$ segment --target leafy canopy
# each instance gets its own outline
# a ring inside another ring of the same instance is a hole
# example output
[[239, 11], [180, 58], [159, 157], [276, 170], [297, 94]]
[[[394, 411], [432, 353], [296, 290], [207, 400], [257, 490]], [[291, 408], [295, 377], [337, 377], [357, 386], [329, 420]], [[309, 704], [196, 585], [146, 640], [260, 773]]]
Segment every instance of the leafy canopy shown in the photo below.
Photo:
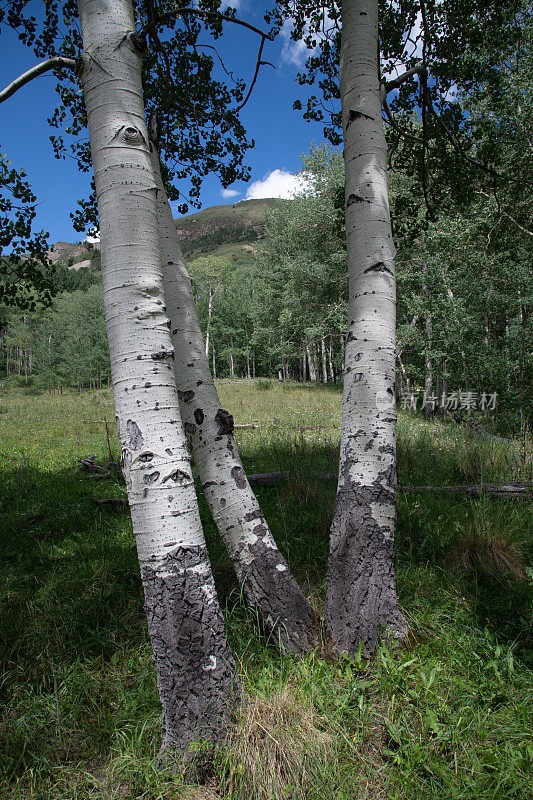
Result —
[[[243, 164], [246, 151], [253, 146], [239, 118], [239, 109], [245, 101], [245, 83], [225, 68], [217, 47], [226, 20], [237, 13], [219, 0], [199, 0], [195, 7], [200, 14], [168, 13], [190, 6], [183, 0], [134, 0], [139, 48], [144, 49], [143, 76], [147, 118], [158, 118], [158, 142], [163, 172], [170, 200], [181, 200], [178, 210], [185, 214], [188, 201], [197, 205], [203, 178], [209, 174], [216, 174], [224, 187], [236, 180], [248, 180], [250, 169]], [[23, 43], [32, 49], [37, 59], [60, 56], [75, 59], [81, 55], [82, 45], [75, 0], [8, 0], [0, 9], [0, 33], [7, 27], [14, 29]], [[88, 172], [91, 168], [90, 146], [84, 134], [87, 120], [79, 79], [73, 70], [56, 68], [58, 104], [48, 123], [57, 131], [50, 137], [56, 157], [73, 156], [80, 170]], [[2, 181], [3, 198], [10, 187], [22, 204], [18, 208], [6, 198], [0, 206], [1, 244], [16, 256], [29, 251], [45, 267], [45, 234], [32, 237], [30, 227], [35, 215], [36, 200], [20, 171], [12, 170]], [[73, 216], [75, 230], [81, 231], [98, 225], [94, 186], [91, 197], [82, 201]], [[17, 281], [32, 280], [44, 300], [47, 296], [35, 268], [27, 267], [17, 272]], [[18, 289], [4, 289], [4, 297], [18, 303], [21, 297]], [[174, 188], [174, 181], [179, 181], [180, 189]]]

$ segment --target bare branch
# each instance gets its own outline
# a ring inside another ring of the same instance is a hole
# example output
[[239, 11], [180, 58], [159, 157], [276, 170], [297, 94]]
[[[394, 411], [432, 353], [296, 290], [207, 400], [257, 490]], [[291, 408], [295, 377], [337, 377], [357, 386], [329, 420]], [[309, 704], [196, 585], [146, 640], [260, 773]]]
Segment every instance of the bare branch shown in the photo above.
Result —
[[396, 78], [390, 81], [386, 81], [383, 85], [387, 94], [391, 91], [399, 87], [411, 77], [425, 73], [427, 70], [425, 63], [418, 64]]
[[525, 234], [533, 238], [533, 232], [523, 226], [513, 217], [506, 211], [501, 211], [502, 215], [509, 219], [509, 220]]
[[159, 38], [157, 31], [155, 29], [149, 33], [150, 38], [153, 42], [156, 50], [160, 53], [165, 63], [166, 70], [168, 79], [172, 87], [176, 86], [175, 85], [172, 75], [171, 65], [167, 54], [162, 43]]
[[463, 159], [490, 175], [494, 179], [499, 178], [513, 180], [495, 170], [470, 156], [459, 143], [457, 139], [436, 111], [428, 92], [427, 94], [428, 102], [428, 107], [435, 118], [437, 123], [456, 151]]
[[264, 35], [261, 40], [261, 43], [259, 48], [255, 72], [247, 94], [242, 103], [238, 107], [235, 111], [240, 111], [246, 104], [251, 95], [257, 79], [259, 71], [261, 66], [267, 64], [273, 66], [270, 62], [265, 62], [261, 60], [262, 52], [265, 40]]
[[212, 45], [204, 43], [197, 43], [197, 48], [206, 48], [210, 49], [214, 51], [220, 63], [221, 67], [227, 76], [232, 80], [235, 85], [237, 85], [233, 72], [226, 67], [222, 58], [216, 47]]
[[[522, 225], [512, 216], [508, 212], [498, 207], [498, 213], [500, 217], [504, 216], [516, 225], [522, 232], [531, 237], [533, 237], [533, 231], [526, 228]], [[499, 206], [499, 202], [495, 196], [491, 195], [484, 191], [480, 190], [479, 189], [478, 193], [483, 196], [489, 199], [496, 199]]]
[[392, 113], [385, 96], [382, 99], [383, 108], [387, 117], [388, 121], [396, 132], [401, 136], [412, 140], [418, 142], [422, 141], [419, 137], [413, 134], [409, 133], [399, 126], [392, 114]]
[[62, 68], [76, 70], [77, 66], [77, 60], [70, 58], [57, 56], [49, 59], [33, 67], [29, 70], [21, 75], [0, 92], [0, 103], [6, 100], [14, 94], [27, 83], [48, 71], [53, 69]]
[[176, 8], [151, 20], [141, 31], [139, 35], [144, 36], [150, 32], [157, 26], [165, 22], [175, 16], [191, 14], [196, 16], [219, 19], [241, 25], [260, 35], [263, 39], [267, 39], [272, 42], [275, 38], [249, 23], [227, 15], [217, 12], [197, 9], [195, 8], [186, 7], [184, 8]]

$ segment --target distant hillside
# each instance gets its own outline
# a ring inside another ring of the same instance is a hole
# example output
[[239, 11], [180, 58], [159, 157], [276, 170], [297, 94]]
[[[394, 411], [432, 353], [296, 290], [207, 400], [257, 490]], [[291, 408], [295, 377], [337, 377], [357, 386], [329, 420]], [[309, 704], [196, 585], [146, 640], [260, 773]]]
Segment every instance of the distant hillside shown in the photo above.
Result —
[[99, 249], [99, 245], [94, 246], [87, 243], [76, 243], [58, 242], [53, 245], [51, 250], [47, 252], [48, 257], [53, 264], [62, 264], [73, 269], [78, 269], [91, 266], [99, 268], [99, 259], [97, 265], [92, 265], [92, 261], [95, 257], [95, 249]]
[[273, 198], [257, 200], [249, 200], [229, 205], [214, 206], [174, 220], [183, 252], [188, 260], [193, 260], [202, 255], [216, 251], [218, 255], [235, 256], [243, 256], [253, 248], [253, 244], [264, 232], [268, 210], [276, 205], [285, 201]]
[[[215, 206], [175, 219], [176, 227], [184, 255], [189, 262], [200, 256], [215, 252], [219, 255], [240, 260], [249, 257], [254, 248], [254, 243], [264, 232], [268, 210], [276, 205], [287, 201], [271, 198], [266, 199], [242, 201], [234, 204]], [[91, 245], [86, 243], [76, 244], [57, 242], [48, 254], [52, 262], [74, 269], [89, 267], [99, 269], [99, 244]]]

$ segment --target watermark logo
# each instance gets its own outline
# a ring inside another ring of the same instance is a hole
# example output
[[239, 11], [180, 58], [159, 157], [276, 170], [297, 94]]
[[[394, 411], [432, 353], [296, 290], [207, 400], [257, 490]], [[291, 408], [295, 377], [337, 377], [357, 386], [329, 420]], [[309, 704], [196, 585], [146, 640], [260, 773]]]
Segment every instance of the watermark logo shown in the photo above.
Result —
[[487, 393], [488, 392], [455, 391], [448, 394], [444, 393], [440, 396], [424, 392], [423, 395], [419, 393], [402, 391], [400, 397], [400, 408], [414, 411], [421, 410], [435, 411], [439, 409], [443, 411], [465, 411], [469, 412], [479, 410], [483, 413], [495, 411], [497, 407], [497, 392]]
[[392, 395], [386, 392], [381, 392], [376, 395], [376, 406], [379, 411], [389, 411], [395, 409], [395, 399], [393, 393]]

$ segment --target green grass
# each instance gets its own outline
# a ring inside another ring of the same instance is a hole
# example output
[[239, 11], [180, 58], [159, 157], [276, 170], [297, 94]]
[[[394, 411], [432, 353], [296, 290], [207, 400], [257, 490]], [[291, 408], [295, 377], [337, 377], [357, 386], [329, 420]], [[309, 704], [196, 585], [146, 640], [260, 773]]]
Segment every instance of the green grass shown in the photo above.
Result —
[[[125, 495], [119, 479], [95, 480], [75, 471], [78, 458], [94, 454], [101, 464], [110, 459], [103, 420], [108, 419], [113, 458], [119, 457], [111, 392], [32, 397], [19, 390], [0, 396], [1, 541], [0, 644], [3, 661], [0, 685], [0, 796], [9, 800], [108, 800], [122, 798], [201, 800], [357, 800], [364, 798], [451, 800], [455, 798], [529, 798], [533, 742], [531, 738], [531, 590], [532, 510], [527, 504], [426, 494], [398, 495], [397, 572], [400, 601], [412, 629], [410, 640], [397, 652], [381, 646], [370, 664], [358, 658], [332, 663], [312, 654], [303, 659], [283, 657], [264, 643], [239, 595], [203, 498], [199, 501], [220, 595], [225, 608], [229, 635], [247, 697], [228, 748], [220, 754], [210, 786], [198, 789], [155, 770], [160, 728], [160, 715], [134, 543], [126, 509], [93, 505], [91, 498]], [[286, 470], [290, 478], [276, 489], [258, 490], [259, 499], [279, 544], [316, 607], [321, 608], [335, 481], [322, 481], [316, 473], [337, 471], [341, 397], [336, 389], [258, 382], [220, 383], [221, 403], [233, 412], [237, 424], [254, 423], [260, 427], [237, 429], [237, 438], [247, 472]], [[431, 422], [402, 414], [399, 425], [399, 483], [435, 484], [532, 479], [531, 447], [473, 439], [454, 423]]]

